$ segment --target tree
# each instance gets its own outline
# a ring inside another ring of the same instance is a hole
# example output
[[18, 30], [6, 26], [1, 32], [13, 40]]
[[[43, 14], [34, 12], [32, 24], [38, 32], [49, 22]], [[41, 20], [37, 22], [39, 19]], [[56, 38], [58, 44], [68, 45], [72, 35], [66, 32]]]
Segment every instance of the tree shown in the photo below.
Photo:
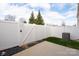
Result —
[[39, 10], [36, 20], [35, 18], [35, 24], [40, 25], [44, 25], [44, 22], [40, 12]]
[[29, 23], [32, 24], [33, 24], [35, 20], [33, 10], [29, 19]]

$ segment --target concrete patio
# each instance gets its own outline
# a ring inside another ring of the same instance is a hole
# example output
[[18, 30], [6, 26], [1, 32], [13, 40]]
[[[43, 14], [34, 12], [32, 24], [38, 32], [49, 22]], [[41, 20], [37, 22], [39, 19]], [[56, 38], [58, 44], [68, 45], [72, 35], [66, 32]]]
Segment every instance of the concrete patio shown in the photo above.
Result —
[[12, 56], [79, 56], [79, 50], [74, 49], [66, 47], [56, 44], [45, 41], [43, 42], [42, 42], [33, 46], [33, 47], [27, 49], [18, 53]]

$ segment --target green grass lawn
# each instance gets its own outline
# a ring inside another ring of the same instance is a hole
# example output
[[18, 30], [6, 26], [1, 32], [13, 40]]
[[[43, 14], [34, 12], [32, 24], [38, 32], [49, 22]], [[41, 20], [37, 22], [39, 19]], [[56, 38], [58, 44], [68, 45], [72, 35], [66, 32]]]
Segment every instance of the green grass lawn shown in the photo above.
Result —
[[49, 37], [45, 39], [45, 40], [49, 42], [54, 43], [68, 47], [72, 48], [77, 49], [79, 50], [79, 42], [77, 41], [71, 40], [67, 40], [55, 37]]

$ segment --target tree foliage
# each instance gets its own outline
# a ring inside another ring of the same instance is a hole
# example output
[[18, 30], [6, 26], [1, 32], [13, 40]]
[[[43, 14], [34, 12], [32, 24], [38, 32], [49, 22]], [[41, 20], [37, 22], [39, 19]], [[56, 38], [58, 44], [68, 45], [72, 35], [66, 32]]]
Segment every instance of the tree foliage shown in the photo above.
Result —
[[30, 18], [29, 19], [29, 23], [32, 24], [33, 24], [35, 20], [34, 15], [34, 13], [32, 11]]
[[44, 25], [44, 21], [41, 15], [40, 11], [39, 11], [36, 19], [35, 19], [33, 11], [29, 19], [29, 23], [32, 24], [43, 25]]
[[37, 17], [35, 21], [35, 24], [40, 25], [44, 25], [44, 22], [40, 12], [39, 10]]

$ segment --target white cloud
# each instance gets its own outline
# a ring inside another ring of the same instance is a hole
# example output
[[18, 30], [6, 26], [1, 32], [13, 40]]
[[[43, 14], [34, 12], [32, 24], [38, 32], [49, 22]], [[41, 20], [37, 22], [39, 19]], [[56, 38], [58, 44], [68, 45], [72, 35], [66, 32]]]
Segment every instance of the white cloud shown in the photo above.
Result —
[[[25, 8], [25, 7], [10, 6], [10, 5], [0, 4], [0, 7], [1, 9], [0, 10], [2, 12], [3, 16], [7, 15], [7, 14], [10, 14], [10, 15], [15, 15], [17, 19], [18, 18], [18, 19], [15, 20], [18, 20], [19, 18], [24, 17], [25, 19], [28, 19], [32, 10], [28, 8]], [[2, 7], [2, 8], [1, 7]], [[2, 16], [1, 17], [2, 17]]]
[[49, 10], [50, 8], [50, 4], [46, 3], [30, 3], [29, 5], [33, 8], [40, 8], [38, 7], [45, 9], [45, 10]]
[[47, 18], [48, 17], [52, 17], [54, 19], [65, 19], [62, 15], [57, 12], [50, 11], [46, 13]]
[[4, 14], [3, 14], [5, 10], [7, 10], [8, 7], [5, 7], [9, 5], [6, 3], [0, 3], [0, 19], [3, 19], [4, 18]]
[[72, 25], [76, 24], [77, 20], [76, 15], [77, 17], [77, 11], [75, 10], [71, 10], [67, 12], [64, 14], [64, 15], [66, 19], [65, 21], [67, 25]]
[[61, 25], [61, 23], [64, 19], [65, 21], [65, 17], [60, 14], [57, 12], [47, 11], [49, 12], [46, 12], [43, 16], [43, 17], [45, 21], [45, 22], [49, 24], [50, 22], [50, 24]]
[[3, 13], [6, 8], [7, 4], [3, 3], [0, 3], [0, 13]]
[[75, 17], [76, 17], [77, 13], [77, 11], [76, 10], [72, 11], [71, 10], [69, 11], [64, 14], [66, 18]]
[[75, 25], [77, 22], [76, 18], [74, 18], [70, 20], [68, 19], [66, 22], [65, 20], [66, 25]]

